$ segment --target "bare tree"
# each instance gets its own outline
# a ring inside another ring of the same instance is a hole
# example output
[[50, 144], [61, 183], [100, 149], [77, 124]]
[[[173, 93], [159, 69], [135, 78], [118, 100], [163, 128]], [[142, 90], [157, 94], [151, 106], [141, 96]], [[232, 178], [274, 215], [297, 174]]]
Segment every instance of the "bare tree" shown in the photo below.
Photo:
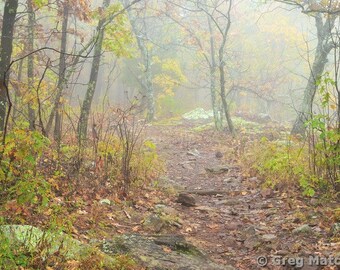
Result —
[[[222, 102], [224, 114], [227, 121], [228, 127], [230, 132], [235, 136], [235, 130], [230, 114], [229, 106], [227, 100], [226, 80], [225, 76], [226, 72], [225, 68], [226, 64], [226, 46], [229, 32], [231, 25], [231, 16], [232, 0], [224, 0], [222, 1], [215, 1], [212, 5], [206, 4], [200, 4], [198, 1], [198, 4], [201, 10], [206, 13], [209, 19], [210, 28], [212, 28], [211, 24], [213, 24], [221, 36], [221, 40], [218, 47], [218, 62], [217, 64], [219, 71], [220, 94]], [[211, 48], [215, 48], [212, 43]], [[211, 71], [214, 72], [214, 69]], [[225, 10], [222, 9], [225, 8]], [[214, 52], [211, 53], [214, 54]]]
[[317, 81], [323, 73], [330, 53], [334, 47], [334, 42], [332, 42], [332, 31], [335, 25], [335, 21], [339, 18], [340, 11], [339, 6], [339, 1], [334, 1], [330, 0], [321, 2], [320, 1], [310, 0], [304, 1], [276, 0], [279, 2], [294, 6], [300, 8], [302, 13], [314, 18], [317, 32], [317, 46], [316, 48], [313, 62], [310, 68], [310, 73], [307, 84], [305, 88], [302, 102], [292, 129], [292, 134], [305, 134], [305, 122], [311, 118], [312, 114], [312, 107], [317, 88], [316, 83]]
[[[79, 144], [82, 145], [87, 136], [87, 129], [89, 116], [92, 102], [97, 82], [100, 62], [101, 60], [102, 48], [104, 36], [104, 25], [107, 18], [104, 17], [99, 20], [97, 28], [98, 36], [97, 42], [96, 42], [94, 50], [94, 56], [91, 69], [90, 77], [86, 93], [85, 98], [82, 104], [81, 109], [80, 117], [78, 125], [78, 136]], [[103, 10], [106, 10], [110, 4], [110, 0], [104, 0], [102, 6]]]
[[[152, 55], [153, 57], [152, 48], [148, 47], [149, 38], [148, 36], [151, 29], [149, 29], [145, 19], [147, 19], [145, 14], [147, 10], [144, 8], [142, 16], [134, 14], [131, 10], [128, 10], [128, 15], [132, 28], [132, 30], [136, 38], [139, 51], [140, 50], [143, 69], [143, 76], [141, 82], [142, 87], [144, 91], [143, 91], [146, 97], [147, 117], [148, 122], [154, 120], [155, 114], [155, 98], [154, 89], [152, 81], [153, 77], [152, 70]], [[130, 4], [130, 0], [124, 0], [123, 2], [126, 7]]]

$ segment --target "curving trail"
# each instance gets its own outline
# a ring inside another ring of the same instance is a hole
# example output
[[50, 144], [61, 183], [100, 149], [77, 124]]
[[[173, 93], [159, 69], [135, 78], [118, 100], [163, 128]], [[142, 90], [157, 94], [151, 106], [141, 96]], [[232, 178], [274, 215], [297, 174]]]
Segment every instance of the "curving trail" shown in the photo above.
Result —
[[[167, 182], [176, 187], [177, 190], [189, 190], [193, 193], [203, 193], [207, 195], [192, 194], [196, 201], [196, 206], [188, 207], [176, 202], [176, 197], [172, 198], [170, 206], [176, 209], [183, 225], [176, 231], [183, 235], [191, 242], [206, 252], [216, 262], [227, 265], [232, 265], [238, 269], [337, 269], [333, 267], [320, 268], [306, 264], [301, 268], [273, 265], [271, 256], [282, 256], [307, 258], [309, 254], [317, 254], [326, 255], [333, 254], [340, 246], [328, 242], [327, 229], [323, 227], [321, 220], [322, 214], [317, 208], [313, 209], [304, 198], [293, 199], [283, 192], [261, 189], [261, 184], [259, 178], [243, 175], [239, 159], [239, 153], [244, 145], [225, 134], [212, 131], [194, 131], [192, 122], [173, 126], [150, 126], [147, 131], [148, 135], [156, 144], [161, 157], [166, 161], [167, 175]], [[264, 268], [258, 266], [257, 261], [258, 256], [267, 256], [270, 264]], [[292, 233], [293, 230], [308, 224], [310, 231], [304, 233]], [[214, 170], [219, 166], [226, 166], [230, 169], [216, 174]], [[299, 214], [310, 211], [310, 219], [303, 221]], [[283, 261], [276, 261], [275, 264], [283, 264]], [[247, 143], [247, 147], [251, 147], [251, 143]]]

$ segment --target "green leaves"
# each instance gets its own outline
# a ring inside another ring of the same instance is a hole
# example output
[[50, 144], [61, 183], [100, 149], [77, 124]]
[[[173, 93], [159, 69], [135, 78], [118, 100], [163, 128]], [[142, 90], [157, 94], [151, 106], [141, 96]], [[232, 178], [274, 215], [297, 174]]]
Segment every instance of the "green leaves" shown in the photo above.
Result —
[[48, 0], [32, 0], [34, 6], [37, 6], [35, 7], [40, 8], [48, 4]]

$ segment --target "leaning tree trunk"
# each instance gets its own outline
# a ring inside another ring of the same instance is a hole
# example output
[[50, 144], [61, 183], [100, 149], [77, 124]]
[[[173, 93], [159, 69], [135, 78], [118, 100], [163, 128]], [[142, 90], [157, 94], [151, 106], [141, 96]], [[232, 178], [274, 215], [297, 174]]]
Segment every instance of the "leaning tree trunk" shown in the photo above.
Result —
[[312, 111], [313, 103], [317, 88], [316, 82], [322, 75], [324, 71], [325, 66], [327, 62], [327, 58], [330, 52], [334, 46], [334, 44], [328, 42], [332, 30], [334, 26], [335, 17], [330, 16], [323, 24], [321, 16], [320, 14], [315, 16], [317, 30], [318, 42], [315, 55], [314, 61], [312, 65], [307, 85], [305, 89], [300, 111], [299, 111], [292, 129], [291, 133], [304, 135], [306, 129], [305, 122], [309, 120], [312, 115]]
[[5, 5], [4, 11], [2, 28], [0, 60], [0, 131], [3, 131], [5, 127], [6, 111], [8, 99], [6, 85], [8, 85], [9, 76], [8, 71], [10, 64], [12, 52], [13, 44], [13, 35], [15, 20], [18, 4], [18, 0], [6, 0]]
[[[35, 15], [34, 13], [32, 0], [28, 0], [27, 2], [28, 10], [28, 23], [27, 28], [28, 34], [27, 49], [27, 53], [29, 53], [33, 52], [34, 46], [34, 35], [35, 19]], [[27, 73], [28, 85], [29, 95], [33, 95], [34, 87], [34, 56], [35, 55], [31, 54], [27, 56]], [[31, 104], [35, 102], [29, 102], [27, 106], [28, 106], [28, 114], [29, 126], [30, 130], [34, 130], [35, 128], [35, 112]]]
[[[94, 49], [94, 54], [88, 86], [84, 101], [81, 107], [80, 118], [78, 124], [78, 143], [82, 146], [85, 141], [87, 137], [87, 130], [90, 111], [93, 98], [97, 82], [100, 63], [101, 57], [103, 40], [104, 36], [104, 24], [107, 19], [103, 18], [99, 20], [97, 28], [98, 33], [98, 37]], [[106, 10], [110, 3], [110, 0], [104, 0], [103, 5], [103, 9]]]

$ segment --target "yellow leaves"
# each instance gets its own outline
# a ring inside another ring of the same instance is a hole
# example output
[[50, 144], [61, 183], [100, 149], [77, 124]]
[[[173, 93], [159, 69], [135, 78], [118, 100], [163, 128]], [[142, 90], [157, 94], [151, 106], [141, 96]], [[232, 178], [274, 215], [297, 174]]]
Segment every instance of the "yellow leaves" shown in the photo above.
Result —
[[187, 81], [185, 76], [182, 72], [181, 67], [178, 61], [174, 59], [165, 59], [162, 65], [162, 70], [165, 72], [173, 73], [177, 79], [178, 84], [179, 83]]
[[159, 86], [163, 91], [161, 96], [174, 96], [174, 92], [175, 88], [179, 86], [184, 82], [186, 81], [186, 78], [181, 69], [181, 67], [178, 61], [178, 60], [170, 58], [161, 60], [157, 57], [153, 60], [161, 64], [161, 73], [157, 74], [153, 79], [153, 83]]

